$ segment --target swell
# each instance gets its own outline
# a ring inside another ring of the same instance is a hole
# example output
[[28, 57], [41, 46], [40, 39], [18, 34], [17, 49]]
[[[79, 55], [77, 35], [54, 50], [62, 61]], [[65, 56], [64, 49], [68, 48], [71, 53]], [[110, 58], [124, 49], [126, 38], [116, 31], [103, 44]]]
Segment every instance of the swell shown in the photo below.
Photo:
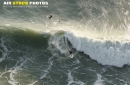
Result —
[[[61, 33], [60, 31], [55, 31], [58, 32], [56, 33], [60, 32], [59, 35], [57, 36], [63, 36], [63, 35], [68, 38], [68, 39], [74, 48], [78, 51], [84, 52], [86, 54], [90, 56], [90, 58], [95, 60], [103, 65], [110, 65], [114, 66], [121, 67], [127, 64], [129, 65], [130, 63], [130, 41], [128, 40], [123, 40], [117, 39], [119, 40], [107, 39], [100, 39], [85, 35], [82, 34], [83, 32], [77, 34], [77, 31], [71, 30], [67, 31], [65, 30], [63, 31], [62, 29]], [[2, 47], [3, 46], [5, 45], [6, 46], [10, 48], [13, 48], [17, 50], [16, 46], [19, 49], [26, 49], [22, 46], [32, 47], [31, 48], [36, 50], [37, 49], [42, 49], [42, 47], [45, 51], [47, 49], [49, 45], [48, 43], [49, 39], [53, 36], [54, 32], [53, 34], [49, 33], [40, 33], [34, 30], [26, 29], [20, 29], [12, 27], [8, 27], [4, 26], [6, 27], [2, 27], [2, 29], [0, 29], [1, 47], [3, 49], [5, 53], [6, 54], [7, 54], [7, 52], [6, 47]], [[58, 43], [60, 42], [55, 42]], [[63, 46], [62, 44], [61, 46]], [[4, 56], [3, 54], [2, 56]], [[3, 45], [2, 44], [3, 42]]]
[[15, 27], [5, 26], [0, 26], [0, 39], [3, 39], [7, 41], [13, 42], [14, 41], [20, 44], [26, 44], [30, 45], [28, 44], [32, 45], [30, 44], [34, 45], [32, 44], [39, 46], [40, 48], [40, 46], [48, 43], [48, 39], [52, 36], [51, 35], [50, 33], [43, 32], [39, 32], [35, 30], [27, 28], [21, 28], [17, 27], [19, 28]]

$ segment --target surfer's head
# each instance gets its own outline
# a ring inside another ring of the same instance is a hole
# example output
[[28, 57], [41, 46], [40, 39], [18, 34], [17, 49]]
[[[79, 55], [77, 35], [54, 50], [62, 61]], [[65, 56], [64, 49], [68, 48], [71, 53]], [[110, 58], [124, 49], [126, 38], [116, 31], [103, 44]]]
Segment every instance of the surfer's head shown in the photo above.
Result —
[[69, 51], [70, 54], [72, 54], [72, 51]]

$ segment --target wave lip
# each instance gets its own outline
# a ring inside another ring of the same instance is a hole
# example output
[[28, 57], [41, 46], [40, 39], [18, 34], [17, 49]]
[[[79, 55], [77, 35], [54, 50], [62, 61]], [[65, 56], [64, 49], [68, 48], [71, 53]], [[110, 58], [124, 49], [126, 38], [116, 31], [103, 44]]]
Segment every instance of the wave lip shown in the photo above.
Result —
[[[86, 54], [90, 56], [90, 58], [96, 60], [97, 62], [102, 64], [103, 65], [110, 65], [114, 66], [121, 67], [127, 64], [130, 64], [130, 42], [128, 41], [121, 43], [123, 42], [117, 41], [105, 40], [101, 40], [95, 39], [90, 37], [76, 36], [73, 34], [68, 32], [67, 34], [66, 32], [66, 36], [73, 46], [75, 48], [80, 51], [82, 51]], [[81, 41], [81, 46], [79, 50], [77, 46], [78, 43], [76, 44], [77, 39]]]

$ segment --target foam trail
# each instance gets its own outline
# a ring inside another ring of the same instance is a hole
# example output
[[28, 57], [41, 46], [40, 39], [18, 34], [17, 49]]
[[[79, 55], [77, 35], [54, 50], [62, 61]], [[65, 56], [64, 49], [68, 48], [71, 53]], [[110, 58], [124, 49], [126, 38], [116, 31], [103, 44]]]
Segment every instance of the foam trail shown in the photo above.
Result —
[[27, 84], [29, 85], [33, 85], [37, 82], [39, 82], [37, 80], [35, 81], [31, 84]]
[[51, 58], [50, 57], [48, 61], [49, 65], [48, 68], [44, 70], [44, 74], [41, 74], [43, 75], [39, 78], [41, 79], [45, 78], [45, 76], [46, 78], [49, 73], [49, 69], [50, 70], [53, 64], [52, 58], [53, 59], [54, 57], [53, 55]]
[[102, 76], [99, 74], [97, 74], [97, 79], [95, 83], [93, 84], [96, 85], [104, 85], [103, 82], [102, 78], [101, 80]]
[[5, 61], [5, 59], [8, 54], [8, 50], [6, 46], [4, 44], [5, 40], [4, 42], [3, 38], [1, 38], [1, 44], [0, 45], [3, 49], [4, 50], [0, 50], [2, 53], [2, 58], [1, 56], [0, 61], [1, 63], [4, 59]]
[[75, 84], [78, 85], [85, 85], [85, 83], [79, 80], [74, 80], [73, 76], [71, 75], [71, 71], [69, 71], [68, 74], [68, 84], [67, 85]]
[[70, 71], [69, 70], [68, 77], [68, 84], [66, 85], [71, 85], [69, 84], [73, 83], [73, 78]]
[[[114, 66], [121, 67], [126, 64], [130, 64], [130, 42], [128, 41], [117, 41], [107, 40], [95, 39], [88, 36], [87, 37], [85, 36], [86, 37], [82, 36], [74, 36], [76, 35], [68, 32], [65, 36], [67, 37], [72, 44], [74, 48], [78, 49], [76, 50], [82, 51], [86, 54], [90, 56], [90, 58], [94, 59], [95, 60], [104, 65], [110, 65]], [[81, 45], [80, 50], [79, 50], [77, 46], [78, 46], [78, 44], [77, 40], [80, 40], [81, 41]]]

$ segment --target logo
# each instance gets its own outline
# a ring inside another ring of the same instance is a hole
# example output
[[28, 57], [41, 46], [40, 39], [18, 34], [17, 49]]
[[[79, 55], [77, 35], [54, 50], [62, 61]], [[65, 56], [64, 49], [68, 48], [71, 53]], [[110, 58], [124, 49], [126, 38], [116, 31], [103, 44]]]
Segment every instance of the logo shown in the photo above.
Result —
[[48, 2], [46, 1], [4, 1], [3, 3], [3, 7], [48, 7]]

